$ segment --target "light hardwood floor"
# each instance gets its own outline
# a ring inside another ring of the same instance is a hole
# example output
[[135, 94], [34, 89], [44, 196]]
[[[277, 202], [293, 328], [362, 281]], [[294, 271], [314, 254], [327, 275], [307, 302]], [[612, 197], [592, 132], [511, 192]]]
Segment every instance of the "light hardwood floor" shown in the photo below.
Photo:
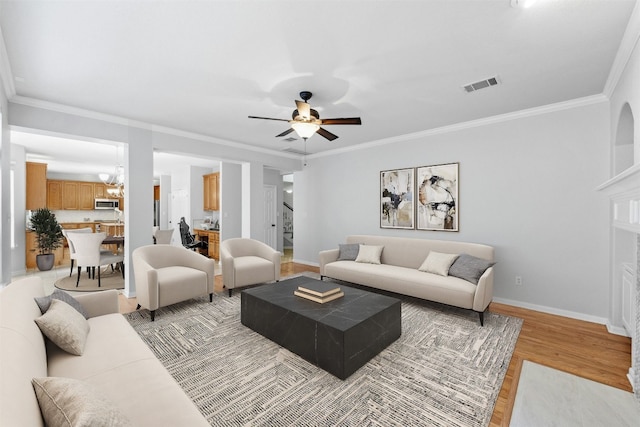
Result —
[[[522, 360], [528, 360], [627, 391], [633, 391], [626, 376], [631, 363], [631, 342], [629, 338], [609, 334], [604, 325], [587, 322], [496, 303], [492, 303], [488, 309], [494, 312], [521, 318], [524, 322], [491, 419], [491, 426], [508, 426], [520, 367]], [[282, 262], [280, 275], [284, 277], [308, 271], [319, 272], [317, 267], [289, 262]], [[121, 295], [120, 303], [121, 313], [134, 311], [137, 304], [135, 299], [128, 299]], [[215, 286], [216, 292], [222, 292], [222, 276], [216, 276]]]

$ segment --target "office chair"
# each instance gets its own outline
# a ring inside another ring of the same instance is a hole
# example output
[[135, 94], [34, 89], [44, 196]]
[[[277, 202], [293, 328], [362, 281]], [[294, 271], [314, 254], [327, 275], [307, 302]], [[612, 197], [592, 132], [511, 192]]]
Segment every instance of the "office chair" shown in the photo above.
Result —
[[190, 233], [190, 229], [188, 224], [186, 224], [184, 217], [181, 217], [179, 224], [180, 233], [181, 237], [182, 245], [186, 248], [192, 250], [200, 249], [207, 250], [208, 246], [207, 242], [200, 241], [195, 239], [195, 236]]

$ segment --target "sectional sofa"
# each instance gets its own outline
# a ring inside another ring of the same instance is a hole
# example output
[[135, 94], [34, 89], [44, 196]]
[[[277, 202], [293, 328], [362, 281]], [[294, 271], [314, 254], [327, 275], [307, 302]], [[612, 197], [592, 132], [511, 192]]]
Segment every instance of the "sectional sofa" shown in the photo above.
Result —
[[[76, 323], [89, 329], [80, 355], [71, 354], [78, 349], [75, 342], [60, 343], [70, 351], [63, 350], [43, 335], [41, 309], [34, 299], [46, 297], [40, 277], [31, 277], [14, 282], [0, 291], [0, 426], [44, 426], [43, 413], [48, 413], [48, 425], [60, 425], [205, 426], [209, 425], [193, 403], [137, 334], [124, 317], [118, 313], [118, 292], [113, 290], [80, 295], [68, 303], [52, 301], [46, 314], [60, 313], [63, 320], [74, 319], [71, 327], [64, 326], [60, 332], [74, 330]], [[76, 301], [84, 315], [70, 305]], [[89, 317], [84, 323], [77, 315]]]
[[493, 291], [493, 277], [494, 251], [493, 247], [481, 244], [427, 239], [364, 235], [352, 235], [346, 237], [346, 243], [336, 248], [319, 252], [319, 257], [321, 280], [326, 277], [411, 296], [472, 310], [479, 312], [480, 324], [484, 324], [484, 313], [492, 299]]

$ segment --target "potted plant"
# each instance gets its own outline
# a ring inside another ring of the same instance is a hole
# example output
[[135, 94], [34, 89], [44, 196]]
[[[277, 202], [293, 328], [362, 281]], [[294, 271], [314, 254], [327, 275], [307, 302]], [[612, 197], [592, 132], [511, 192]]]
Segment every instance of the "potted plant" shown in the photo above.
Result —
[[36, 263], [39, 270], [44, 271], [50, 270], [53, 267], [55, 258], [53, 251], [62, 246], [62, 240], [63, 238], [62, 229], [53, 213], [48, 208], [41, 208], [33, 212], [30, 221], [31, 224], [30, 229], [36, 233], [36, 243], [40, 253], [36, 257]]

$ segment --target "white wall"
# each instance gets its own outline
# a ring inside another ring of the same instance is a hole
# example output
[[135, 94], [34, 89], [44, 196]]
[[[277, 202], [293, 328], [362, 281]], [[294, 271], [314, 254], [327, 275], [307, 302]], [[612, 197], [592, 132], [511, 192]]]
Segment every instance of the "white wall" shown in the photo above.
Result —
[[[317, 264], [319, 250], [337, 247], [348, 235], [357, 233], [486, 243], [496, 248], [495, 298], [524, 305], [549, 307], [560, 312], [580, 314], [604, 322], [608, 309], [608, 201], [593, 189], [608, 177], [609, 136], [608, 103], [604, 102], [495, 123], [329, 156], [310, 158], [304, 171], [295, 173], [296, 196], [294, 200], [295, 260]], [[379, 229], [379, 172], [383, 170], [447, 163], [460, 162], [460, 232], [435, 232]], [[515, 275], [523, 277], [523, 286], [515, 286]]]
[[0, 286], [9, 283], [11, 278], [12, 257], [10, 241], [10, 224], [11, 220], [10, 203], [10, 160], [11, 162], [10, 137], [8, 118], [8, 102], [4, 84], [0, 84], [0, 121], [1, 125], [0, 144], [0, 238], [0, 279]]
[[232, 238], [242, 237], [242, 201], [242, 167], [240, 164], [221, 162], [220, 189], [221, 198], [220, 227], [220, 241]]

